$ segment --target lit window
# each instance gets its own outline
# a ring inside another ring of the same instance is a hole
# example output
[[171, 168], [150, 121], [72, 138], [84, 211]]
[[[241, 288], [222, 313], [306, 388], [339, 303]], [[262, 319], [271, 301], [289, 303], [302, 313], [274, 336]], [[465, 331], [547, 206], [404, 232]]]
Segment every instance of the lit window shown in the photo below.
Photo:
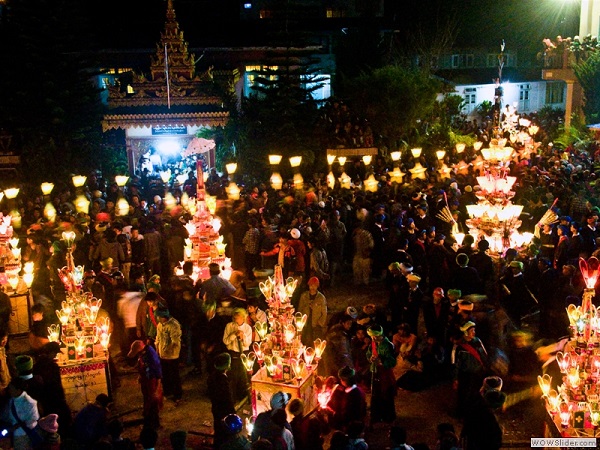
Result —
[[244, 9], [250, 9], [252, 8], [252, 4], [250, 3], [244, 3]]
[[546, 104], [555, 104], [564, 102], [564, 82], [548, 82], [546, 85]]
[[326, 9], [326, 17], [329, 18], [338, 18], [345, 17], [345, 12], [343, 9], [339, 8], [334, 8], [330, 7]]

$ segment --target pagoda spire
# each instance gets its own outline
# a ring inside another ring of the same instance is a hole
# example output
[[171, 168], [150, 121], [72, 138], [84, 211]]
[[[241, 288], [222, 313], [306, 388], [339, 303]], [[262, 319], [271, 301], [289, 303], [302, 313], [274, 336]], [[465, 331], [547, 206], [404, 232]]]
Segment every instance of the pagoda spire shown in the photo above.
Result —
[[[188, 44], [184, 39], [183, 32], [179, 28], [173, 4], [173, 0], [167, 0], [167, 5], [166, 18], [164, 30], [161, 34], [161, 39], [157, 45], [156, 53], [151, 62], [151, 76], [153, 80], [162, 80], [166, 78], [166, 73], [167, 67], [169, 72], [169, 78], [173, 81], [183, 78], [189, 80], [193, 79], [195, 75], [194, 59], [194, 55], [188, 52]], [[165, 61], [166, 56], [168, 59], [168, 65]]]

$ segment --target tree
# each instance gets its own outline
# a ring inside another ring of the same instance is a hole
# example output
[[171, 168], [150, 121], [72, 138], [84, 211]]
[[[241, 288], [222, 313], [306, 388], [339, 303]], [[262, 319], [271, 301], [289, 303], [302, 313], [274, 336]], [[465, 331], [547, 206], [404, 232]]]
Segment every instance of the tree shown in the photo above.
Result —
[[85, 16], [81, 9], [85, 5], [76, 0], [17, 0], [12, 3], [7, 15], [0, 46], [0, 56], [5, 63], [0, 66], [0, 126], [12, 134], [16, 147], [21, 153], [23, 178], [33, 182], [64, 176], [74, 171], [85, 171], [92, 168], [101, 168], [103, 152], [112, 152], [115, 148], [109, 143], [102, 144], [103, 135], [100, 126], [103, 111], [97, 90], [91, 82], [97, 65], [86, 56], [92, 54], [93, 37], [88, 34]]
[[371, 124], [377, 145], [393, 149], [399, 148], [404, 141], [413, 144], [418, 143], [419, 135], [420, 121], [428, 118], [433, 111], [437, 94], [442, 90], [440, 81], [430, 76], [428, 72], [396, 66], [387, 66], [346, 82], [344, 89], [349, 106]]
[[240, 151], [239, 158], [246, 172], [264, 173], [269, 153], [278, 153], [286, 156], [303, 155], [303, 164], [310, 165], [314, 162], [319, 143], [314, 137], [314, 130], [318, 115], [318, 101], [313, 98], [313, 92], [322, 86], [323, 78], [314, 58], [310, 57], [305, 51], [288, 47], [284, 53], [270, 55], [273, 66], [263, 68], [257, 71], [253, 91], [250, 97], [242, 100], [241, 112], [236, 124], [239, 134], [238, 147]]
[[562, 57], [567, 54], [571, 56], [569, 61], [576, 77], [581, 85], [584, 92], [585, 101], [584, 102], [583, 109], [587, 123], [594, 123], [598, 121], [600, 117], [600, 43], [597, 38], [589, 35], [582, 38], [578, 36], [565, 38], [558, 36], [555, 42], [547, 38], [542, 41], [545, 47], [543, 56], [556, 55]]
[[600, 118], [600, 52], [596, 51], [591, 53], [589, 57], [574, 65], [573, 68], [575, 74], [583, 89], [585, 96], [585, 101], [583, 107], [584, 114], [588, 123], [597, 123]]

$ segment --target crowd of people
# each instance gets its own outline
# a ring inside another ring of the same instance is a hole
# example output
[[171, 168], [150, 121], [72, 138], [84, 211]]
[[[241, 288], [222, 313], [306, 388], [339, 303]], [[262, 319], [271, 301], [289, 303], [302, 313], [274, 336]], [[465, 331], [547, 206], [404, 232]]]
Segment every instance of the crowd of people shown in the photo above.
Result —
[[[571, 148], [564, 151], [547, 145], [528, 157], [517, 157], [510, 164], [511, 174], [518, 177], [514, 202], [523, 205], [522, 228], [536, 234], [532, 244], [492, 256], [486, 236], [466, 236], [460, 246], [453, 239], [452, 226], [437, 213], [447, 207], [460, 231], [466, 231], [466, 205], [476, 203], [478, 169], [465, 151], [468, 168], [443, 180], [432, 166], [425, 180], [407, 179], [404, 184], [391, 183], [391, 165], [381, 156], [367, 169], [359, 159], [353, 166], [374, 171], [379, 183], [377, 192], [366, 192], [357, 184], [351, 189], [331, 188], [317, 175], [300, 190], [287, 183], [277, 192], [263, 183], [245, 187], [239, 200], [228, 200], [221, 178], [216, 175], [206, 185], [218, 199], [217, 215], [233, 270], [228, 281], [221, 276], [221, 267], [212, 263], [208, 280], [195, 280], [191, 261], [184, 264], [185, 224], [192, 218], [183, 201], [197, 192], [193, 170], [183, 186], [159, 186], [150, 176], [132, 177], [125, 189], [104, 180], [98, 172], [91, 173], [83, 188], [57, 187], [51, 198], [23, 195], [13, 201], [22, 221], [20, 236], [23, 262], [34, 262], [31, 354], [30, 375], [4, 354], [0, 372], [6, 416], [18, 429], [13, 436], [27, 438], [26, 428], [49, 416], [57, 420], [60, 436], [77, 439], [52, 358], [59, 351], [47, 338], [47, 326], [67, 294], [57, 271], [66, 265], [67, 249], [61, 238], [62, 231], [74, 231], [77, 237], [71, 250], [76, 264], [85, 268], [83, 289], [102, 299], [103, 309], [113, 325], [111, 367], [122, 361], [137, 361], [144, 404], [144, 437], [159, 429], [163, 394], [177, 404], [183, 400], [179, 364], [191, 366], [195, 374], [207, 374], [214, 415], [216, 445], [222, 448], [265, 448], [264, 437], [272, 436], [274, 448], [301, 448], [319, 448], [319, 441], [304, 443], [281, 413], [270, 413], [267, 433], [242, 445], [234, 405], [247, 395], [248, 378], [240, 359], [256, 339], [253, 324], [265, 320], [266, 303], [256, 286], [262, 270], [281, 265], [285, 275], [300, 279], [291, 303], [309, 318], [301, 338], [307, 346], [319, 337], [328, 343], [319, 372], [335, 388], [326, 422], [334, 428], [336, 442], [356, 441], [353, 448], [367, 448], [361, 441], [366, 417], [365, 392], [371, 392], [370, 423], [395, 421], [394, 393], [399, 389], [414, 391], [451, 379], [458, 395], [456, 414], [464, 420], [463, 437], [474, 449], [478, 431], [496, 425], [493, 413], [507, 396], [533, 385], [548, 356], [534, 350], [569, 334], [565, 305], [580, 302], [583, 283], [577, 260], [597, 255], [600, 234], [594, 165], [599, 155]], [[390, 294], [386, 302], [328, 312], [327, 295], [342, 283], [366, 286], [382, 282]], [[317, 424], [302, 417], [302, 404], [289, 403], [302, 435]], [[55, 375], [41, 377], [51, 390], [32, 385], [40, 365]], [[560, 219], [555, 223], [538, 224], [550, 207]], [[91, 201], [89, 212], [78, 211], [76, 197], [85, 196]], [[7, 409], [18, 400], [23, 408], [18, 417]], [[340, 420], [349, 405], [360, 416]], [[108, 426], [95, 438], [111, 443]], [[115, 208], [121, 197], [128, 201], [128, 212]], [[2, 296], [0, 310], [10, 308], [10, 301]], [[502, 381], [487, 389], [491, 377], [501, 377]], [[394, 445], [402, 449], [402, 437], [393, 437]], [[107, 409], [106, 399], [99, 399], [96, 406]], [[91, 441], [79, 441], [83, 448], [91, 448]], [[7, 336], [7, 318], [0, 328]], [[56, 213], [49, 216], [47, 200]]]

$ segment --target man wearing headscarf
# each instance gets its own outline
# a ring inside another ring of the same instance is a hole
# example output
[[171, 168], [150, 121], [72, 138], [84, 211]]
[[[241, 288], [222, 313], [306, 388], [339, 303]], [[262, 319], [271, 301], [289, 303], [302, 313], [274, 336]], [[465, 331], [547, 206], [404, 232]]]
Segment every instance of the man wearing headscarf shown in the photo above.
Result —
[[371, 345], [367, 351], [367, 356], [371, 363], [371, 389], [372, 393], [371, 402], [371, 424], [379, 422], [391, 423], [396, 417], [394, 397], [395, 397], [395, 381], [393, 373], [393, 369], [396, 363], [393, 345], [383, 334], [383, 329], [381, 325], [373, 324], [368, 328], [367, 333], [372, 339]]
[[530, 312], [537, 304], [537, 303], [525, 281], [523, 274], [523, 262], [514, 260], [509, 263], [512, 274], [503, 276], [499, 281], [502, 294], [501, 303], [510, 318], [518, 329], [521, 327], [521, 320], [523, 316]]

